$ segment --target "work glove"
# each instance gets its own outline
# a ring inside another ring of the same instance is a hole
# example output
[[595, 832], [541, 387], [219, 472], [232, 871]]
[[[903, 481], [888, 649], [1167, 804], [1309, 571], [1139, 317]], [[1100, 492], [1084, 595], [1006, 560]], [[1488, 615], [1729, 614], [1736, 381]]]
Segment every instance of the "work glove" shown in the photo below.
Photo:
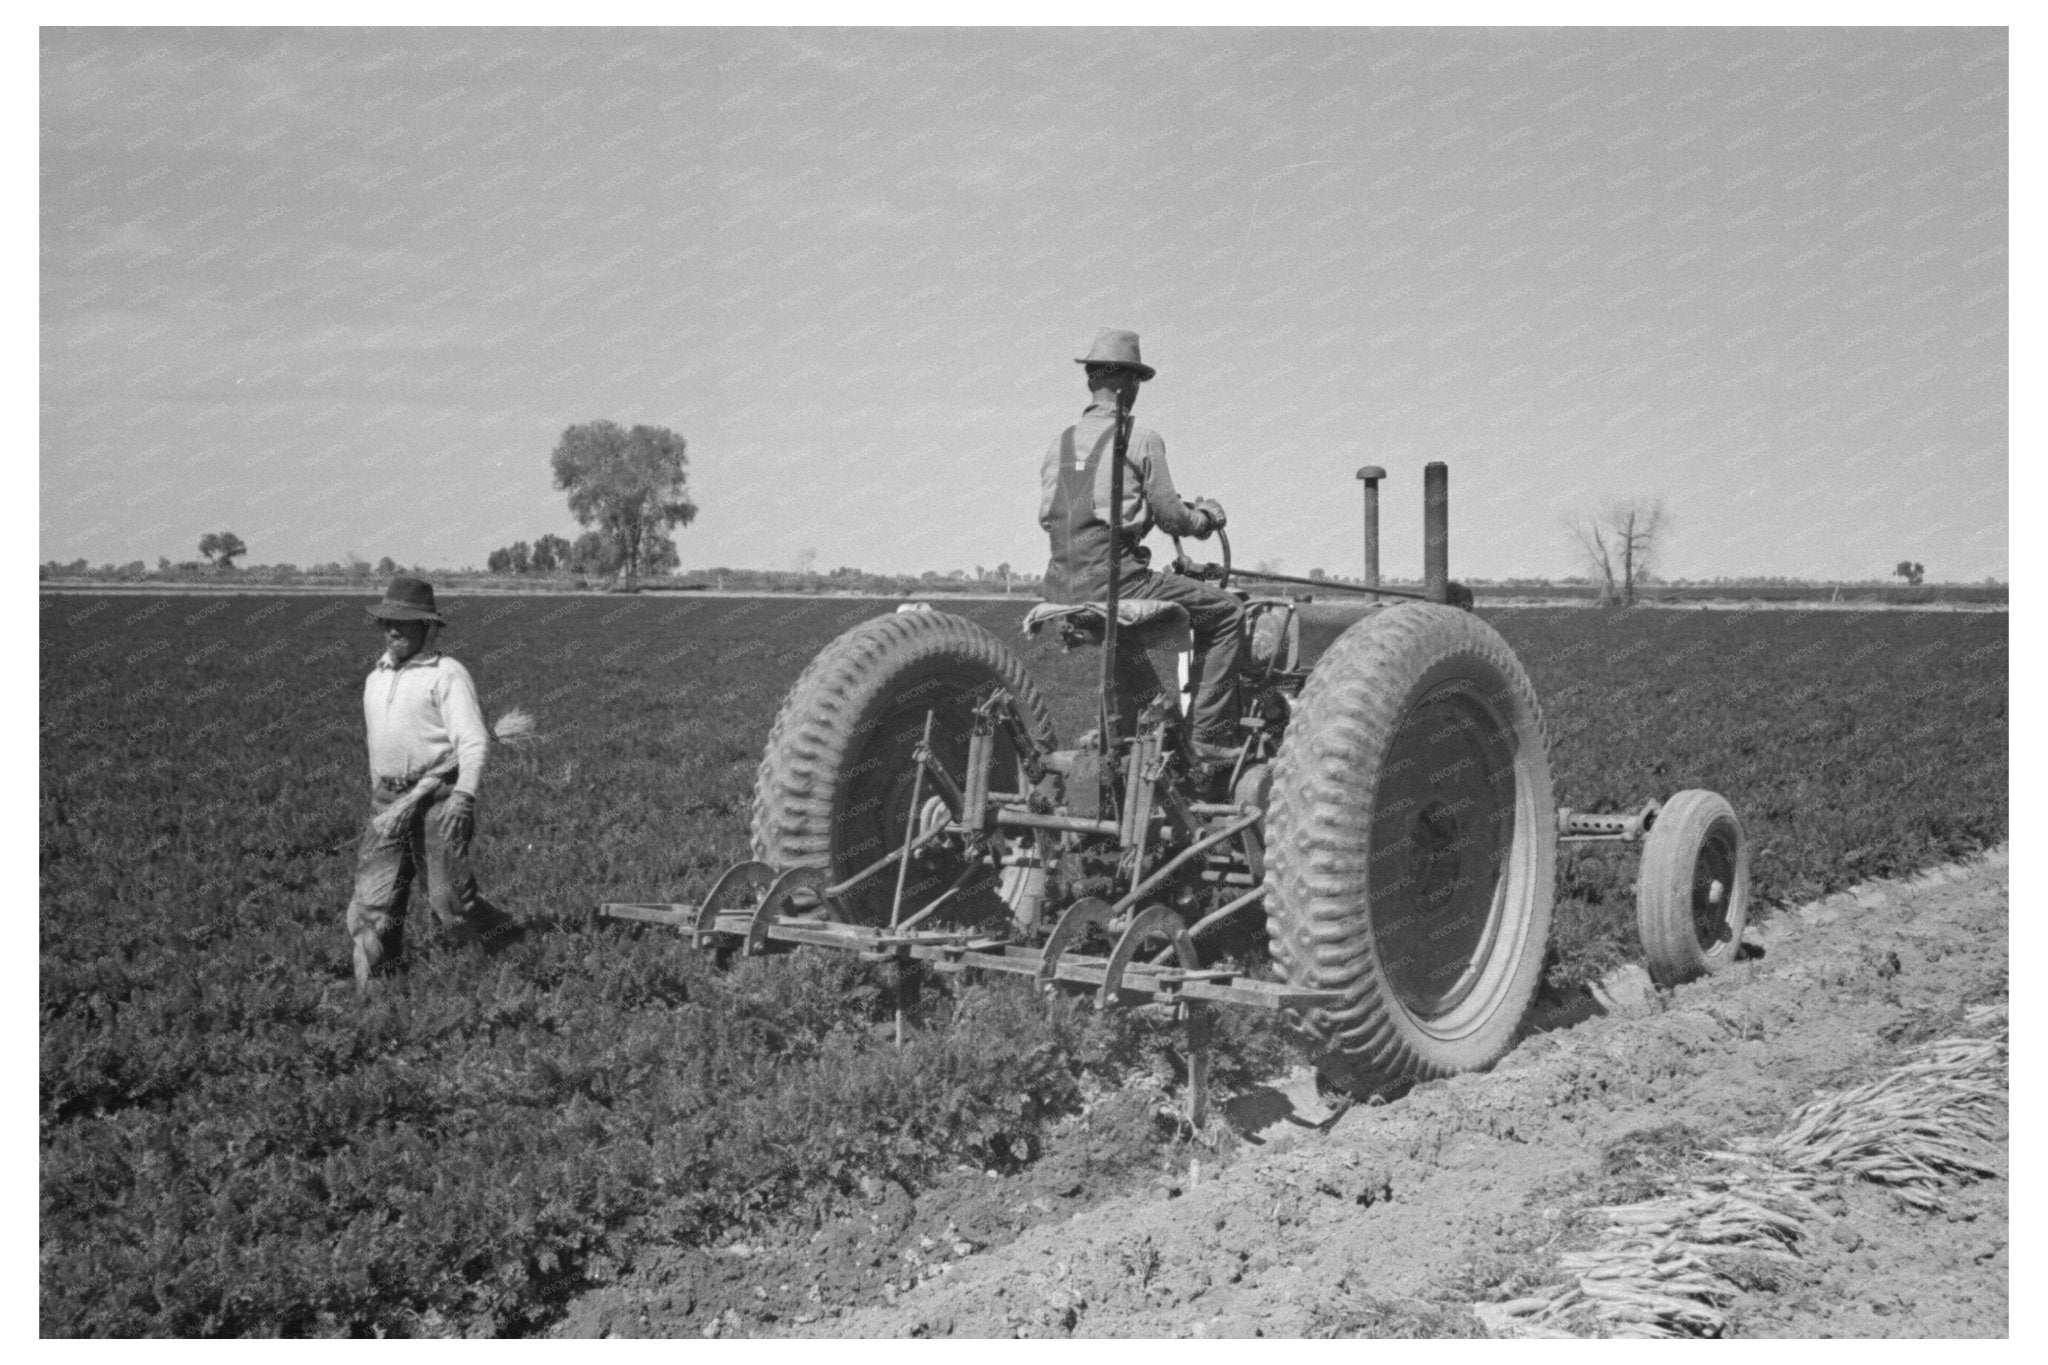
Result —
[[432, 817], [437, 823], [437, 829], [443, 840], [458, 856], [466, 856], [475, 832], [475, 796], [456, 790], [434, 812]]
[[1190, 506], [1204, 515], [1205, 523], [1204, 527], [1197, 535], [1197, 539], [1205, 539], [1215, 531], [1224, 528], [1227, 524], [1227, 517], [1221, 504], [1209, 498], [1195, 498]]

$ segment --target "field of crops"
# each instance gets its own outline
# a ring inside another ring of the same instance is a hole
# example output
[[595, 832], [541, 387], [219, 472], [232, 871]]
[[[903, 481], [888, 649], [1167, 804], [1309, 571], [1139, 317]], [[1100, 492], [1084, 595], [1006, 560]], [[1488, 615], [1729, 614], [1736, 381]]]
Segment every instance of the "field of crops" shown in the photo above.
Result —
[[[455, 602], [447, 646], [475, 672], [491, 715], [519, 705], [539, 716], [546, 744], [497, 759], [485, 787], [479, 861], [487, 892], [538, 930], [495, 958], [420, 942], [418, 966], [365, 1006], [355, 1000], [340, 920], [365, 793], [359, 695], [379, 643], [358, 598], [43, 596], [40, 662], [41, 1329], [47, 1334], [434, 1334], [530, 1332], [645, 1247], [700, 1244], [736, 1226], [811, 1216], [875, 1173], [915, 1180], [964, 1158], [992, 1165], [1027, 1159], [1035, 1132], [1147, 1045], [1136, 1025], [1042, 1005], [1007, 987], [930, 995], [931, 1022], [898, 1051], [876, 1028], [889, 1002], [858, 964], [798, 957], [716, 971], [671, 935], [589, 927], [584, 913], [600, 899], [690, 899], [747, 850], [746, 811], [760, 746], [785, 689], [820, 644], [886, 604], [823, 599], [476, 598]], [[2006, 615], [1565, 610], [1492, 613], [1530, 672], [1547, 711], [1560, 804], [1610, 810], [1695, 785], [1724, 791], [1748, 823], [1759, 898], [1780, 903], [1963, 854], [2003, 839], [2007, 826]], [[1565, 861], [1550, 983], [1565, 989], [1627, 955], [1632, 861], [1581, 855]], [[1088, 658], [1025, 649], [1068, 736], [1089, 713]], [[1022, 603], [955, 606], [1012, 639]]]

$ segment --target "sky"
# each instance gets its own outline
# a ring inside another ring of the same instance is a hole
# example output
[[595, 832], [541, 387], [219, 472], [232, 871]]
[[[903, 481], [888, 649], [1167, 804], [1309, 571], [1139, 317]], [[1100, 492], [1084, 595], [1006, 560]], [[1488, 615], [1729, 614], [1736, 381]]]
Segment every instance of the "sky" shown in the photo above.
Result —
[[1361, 465], [1383, 465], [1384, 572], [1419, 575], [1422, 465], [1450, 464], [1452, 575], [1477, 579], [1581, 573], [1565, 519], [1621, 497], [1662, 498], [1670, 524], [1654, 565], [1664, 577], [1882, 578], [1908, 558], [1940, 582], [2008, 577], [2008, 43], [2005, 29], [1461, 29], [41, 31], [39, 560], [189, 560], [209, 530], [240, 534], [254, 563], [365, 560], [480, 567], [494, 547], [577, 529], [548, 461], [565, 427], [600, 418], [668, 427], [686, 437], [697, 521], [677, 535], [682, 565], [911, 571], [1044, 566], [1035, 510], [1042, 453], [1087, 401], [1076, 359], [1100, 327], [1135, 328], [1158, 375], [1137, 400], [1183, 491], [1221, 500], [1240, 563], [1358, 573]]

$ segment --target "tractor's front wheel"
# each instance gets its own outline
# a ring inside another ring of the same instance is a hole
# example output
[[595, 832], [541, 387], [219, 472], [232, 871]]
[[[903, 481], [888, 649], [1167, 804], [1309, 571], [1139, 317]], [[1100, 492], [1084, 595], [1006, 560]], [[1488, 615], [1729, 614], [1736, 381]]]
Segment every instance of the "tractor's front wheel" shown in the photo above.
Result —
[[1403, 604], [1373, 614], [1350, 628], [1320, 661], [1306, 684], [1276, 761], [1267, 833], [1266, 905], [1273, 956], [1295, 986], [1341, 992], [1338, 1003], [1311, 1012], [1300, 1022], [1320, 1047], [1325, 1076], [1355, 1090], [1485, 1067], [1507, 1050], [1536, 987], [1546, 946], [1554, 894], [1555, 810], [1545, 736], [1535, 692], [1507, 643], [1476, 615], [1436, 604]]
[[[967, 752], [975, 707], [998, 690], [1009, 691], [1024, 726], [1045, 750], [1053, 747], [1053, 724], [1036, 687], [1013, 652], [981, 626], [956, 615], [917, 609], [872, 619], [847, 630], [818, 654], [792, 688], [772, 728], [759, 770], [751, 817], [755, 856], [779, 869], [804, 866], [824, 867], [835, 882], [847, 879], [904, 843], [914, 823], [919, 829], [944, 816], [934, 779], [919, 780], [913, 755], [930, 719], [932, 753], [956, 785], [965, 785]], [[916, 858], [904, 881], [902, 915], [911, 915], [951, 887], [971, 863], [959, 841], [942, 836]], [[975, 922], [1006, 917], [1005, 880], [993, 870], [972, 876], [947, 904], [946, 917]], [[893, 867], [837, 898], [837, 909], [850, 922], [886, 926], [899, 881]], [[998, 725], [991, 788], [1018, 792], [1025, 785], [1013, 744]]]

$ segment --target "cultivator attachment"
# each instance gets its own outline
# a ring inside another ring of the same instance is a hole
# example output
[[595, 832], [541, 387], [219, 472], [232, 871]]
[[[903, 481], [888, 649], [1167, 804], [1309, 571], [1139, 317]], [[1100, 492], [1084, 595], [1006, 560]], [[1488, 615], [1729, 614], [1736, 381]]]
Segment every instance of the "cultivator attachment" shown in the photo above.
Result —
[[[1186, 1109], [1191, 1124], [1204, 1123], [1207, 1100], [1208, 1005], [1229, 1005], [1302, 1012], [1336, 1003], [1338, 992], [1309, 990], [1249, 977], [1229, 968], [1202, 967], [1184, 919], [1167, 906], [1155, 905], [1118, 918], [1109, 902], [1087, 897], [1065, 910], [1041, 944], [985, 931], [856, 925], [839, 919], [821, 868], [797, 868], [779, 872], [760, 861], [745, 861], [725, 871], [700, 906], [677, 903], [605, 903], [597, 911], [604, 918], [659, 924], [688, 931], [696, 946], [714, 952], [722, 964], [737, 956], [763, 956], [806, 947], [846, 951], [870, 962], [924, 963], [941, 972], [981, 971], [1031, 978], [1042, 991], [1087, 994], [1098, 1009], [1155, 1005], [1173, 1006], [1185, 1026], [1189, 1075]], [[1112, 942], [1108, 953], [1077, 950], [1097, 930]]]
[[[605, 903], [598, 908], [600, 917], [660, 924], [692, 932], [694, 944], [722, 956], [763, 956], [804, 946], [837, 949], [875, 961], [925, 961], [942, 970], [982, 970], [1031, 977], [1043, 988], [1091, 994], [1098, 1007], [1192, 1001], [1298, 1011], [1335, 1002], [1337, 992], [1308, 990], [1247, 977], [1229, 968], [1200, 968], [1182, 917], [1158, 905], [1133, 917], [1114, 937], [1114, 946], [1107, 955], [1069, 952], [1068, 942], [1109, 906], [1091, 897], [1068, 909], [1044, 943], [1035, 945], [987, 932], [870, 927], [832, 921], [823, 913], [776, 901], [795, 879], [815, 880], [816, 869], [794, 869], [768, 881], [769, 892], [749, 905], [720, 910], [721, 891], [734, 874], [767, 866], [749, 861], [729, 870], [701, 907], [677, 903]], [[1162, 938], [1175, 961], [1157, 961]], [[1138, 956], [1149, 945], [1155, 957]]]

